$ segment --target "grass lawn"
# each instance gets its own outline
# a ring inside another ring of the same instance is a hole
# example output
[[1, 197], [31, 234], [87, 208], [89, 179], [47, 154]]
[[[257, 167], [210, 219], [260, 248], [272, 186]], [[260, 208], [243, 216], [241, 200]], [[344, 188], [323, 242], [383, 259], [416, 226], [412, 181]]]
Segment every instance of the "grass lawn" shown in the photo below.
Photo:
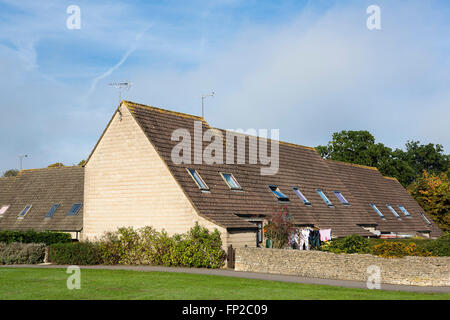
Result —
[[442, 299], [450, 300], [450, 294], [415, 293], [359, 289], [346, 288], [320, 285], [312, 285], [216, 276], [177, 273], [155, 272], [145, 272], [122, 270], [103, 270], [81, 269], [81, 290], [67, 290], [66, 282], [69, 275], [65, 273], [66, 269], [8, 268], [0, 268], [0, 299], [145, 299], [171, 299], [175, 300], [196, 299], [218, 300], [261, 299], [280, 299], [284, 300], [301, 299]]

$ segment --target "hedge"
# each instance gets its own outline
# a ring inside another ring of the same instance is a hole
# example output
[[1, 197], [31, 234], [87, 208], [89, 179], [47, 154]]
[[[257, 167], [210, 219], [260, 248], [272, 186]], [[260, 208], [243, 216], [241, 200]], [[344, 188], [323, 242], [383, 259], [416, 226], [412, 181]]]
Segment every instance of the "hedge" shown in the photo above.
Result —
[[72, 264], [76, 265], [97, 264], [155, 265], [212, 268], [219, 268], [224, 265], [226, 255], [223, 249], [219, 231], [210, 232], [197, 224], [186, 233], [170, 236], [163, 230], [159, 232], [149, 226], [135, 230], [131, 227], [121, 228], [114, 232], [107, 232], [96, 242], [84, 242], [65, 244], [54, 244], [50, 246], [49, 258], [50, 262], [61, 264]]
[[36, 264], [44, 262], [46, 244], [40, 243], [42, 244], [30, 243], [28, 244], [15, 242], [8, 244], [4, 243], [0, 243], [0, 264]]
[[85, 241], [86, 242], [66, 243], [59, 243], [51, 245], [49, 251], [49, 261], [56, 264], [73, 265], [89, 265], [102, 264], [103, 261], [101, 257], [101, 253], [99, 249], [99, 245], [96, 243]]
[[27, 231], [0, 231], [0, 242], [9, 243], [17, 242], [24, 243], [43, 243], [47, 245], [58, 243], [64, 243], [71, 242], [73, 237], [68, 233], [48, 231], [39, 232], [32, 230]]

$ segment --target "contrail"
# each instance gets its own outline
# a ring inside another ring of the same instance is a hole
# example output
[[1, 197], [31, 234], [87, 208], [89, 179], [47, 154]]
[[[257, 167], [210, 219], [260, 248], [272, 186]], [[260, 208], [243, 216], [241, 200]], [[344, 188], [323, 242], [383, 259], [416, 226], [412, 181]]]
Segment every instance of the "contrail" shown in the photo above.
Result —
[[110, 68], [104, 73], [92, 80], [91, 86], [89, 90], [88, 96], [92, 94], [94, 91], [98, 82], [102, 79], [110, 75], [122, 65], [132, 53], [136, 50], [137, 46], [138, 43], [140, 39], [144, 34], [151, 26], [146, 27], [143, 31], [136, 35], [134, 43], [132, 45], [123, 56], [118, 63], [113, 66]]

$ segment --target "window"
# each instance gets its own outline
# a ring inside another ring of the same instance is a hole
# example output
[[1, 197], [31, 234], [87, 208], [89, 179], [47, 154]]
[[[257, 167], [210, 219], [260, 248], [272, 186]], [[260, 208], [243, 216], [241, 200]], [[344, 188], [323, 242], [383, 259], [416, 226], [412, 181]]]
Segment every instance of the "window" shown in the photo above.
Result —
[[199, 188], [202, 190], [209, 190], [209, 188], [203, 180], [196, 170], [187, 168], [189, 169], [187, 169], [191, 176], [194, 180]]
[[299, 189], [298, 187], [293, 187], [293, 189], [294, 191], [303, 202], [306, 205], [310, 206], [312, 204], [309, 201], [302, 193]]
[[230, 188], [230, 189], [235, 190], [242, 190], [242, 188], [237, 181], [234, 176], [230, 173], [225, 173], [221, 172], [220, 174]]
[[426, 217], [424, 213], [419, 213], [425, 222], [430, 225], [432, 224], [428, 218]]
[[381, 218], [385, 219], [385, 217], [381, 212], [375, 205], [374, 203], [369, 204], [372, 206], [372, 207]]
[[60, 205], [58, 204], [54, 204], [49, 211], [45, 216], [45, 218], [51, 218]]
[[400, 205], [398, 206], [401, 211], [402, 211], [404, 215], [410, 217], [410, 213], [406, 210], [404, 206]]
[[80, 203], [76, 203], [78, 204], [74, 204], [66, 215], [69, 216], [76, 216], [81, 208], [82, 206], [82, 204]]
[[316, 189], [317, 192], [326, 204], [331, 207], [332, 206], [333, 206], [332, 202], [330, 201], [321, 189]]
[[390, 204], [387, 204], [388, 209], [394, 214], [394, 216], [398, 218], [398, 219], [402, 219], [401, 218], [399, 215]]
[[19, 215], [18, 217], [19, 219], [23, 219], [25, 215], [29, 212], [32, 206], [33, 205], [26, 205], [26, 206]]
[[5, 205], [1, 207], [0, 210], [0, 216], [2, 215], [8, 210], [10, 206], [9, 205]]
[[273, 194], [277, 197], [279, 201], [289, 201], [289, 199], [286, 195], [282, 193], [278, 187], [279, 186], [273, 185], [269, 185], [269, 187]]
[[342, 193], [338, 191], [334, 191], [334, 193], [336, 196], [341, 202], [342, 203], [345, 205], [350, 205], [348, 201], [346, 199], [342, 194]]

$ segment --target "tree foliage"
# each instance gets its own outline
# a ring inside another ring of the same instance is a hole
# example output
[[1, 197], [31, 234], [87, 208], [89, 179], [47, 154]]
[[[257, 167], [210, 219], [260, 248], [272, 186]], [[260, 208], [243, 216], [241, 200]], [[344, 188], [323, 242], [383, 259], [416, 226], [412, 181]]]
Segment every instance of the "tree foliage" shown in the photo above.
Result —
[[289, 235], [293, 232], [294, 226], [292, 217], [289, 213], [287, 205], [285, 206], [282, 211], [272, 214], [271, 218], [268, 224], [264, 228], [264, 233], [267, 238], [273, 240], [273, 248], [284, 248], [288, 243], [289, 239]]
[[450, 231], [450, 184], [448, 176], [448, 172], [444, 172], [438, 175], [436, 174], [430, 174], [425, 169], [420, 177], [407, 188], [409, 192], [421, 206], [432, 218], [441, 229], [445, 231]]
[[10, 177], [17, 176], [19, 172], [17, 169], [12, 169], [8, 170], [3, 173], [3, 177]]
[[47, 167], [50, 168], [58, 168], [66, 166], [64, 164], [60, 162], [56, 162], [56, 163], [51, 164]]
[[332, 134], [332, 140], [325, 146], [319, 146], [315, 148], [323, 158], [340, 161], [375, 167], [385, 176], [391, 176], [397, 178], [405, 187], [411, 183], [425, 170], [428, 172], [436, 174], [447, 171], [450, 167], [450, 156], [445, 154], [442, 145], [429, 143], [430, 144], [422, 144], [418, 141], [406, 141], [405, 150], [397, 149], [393, 150], [381, 143], [376, 143], [375, 138], [369, 131], [343, 131]]

